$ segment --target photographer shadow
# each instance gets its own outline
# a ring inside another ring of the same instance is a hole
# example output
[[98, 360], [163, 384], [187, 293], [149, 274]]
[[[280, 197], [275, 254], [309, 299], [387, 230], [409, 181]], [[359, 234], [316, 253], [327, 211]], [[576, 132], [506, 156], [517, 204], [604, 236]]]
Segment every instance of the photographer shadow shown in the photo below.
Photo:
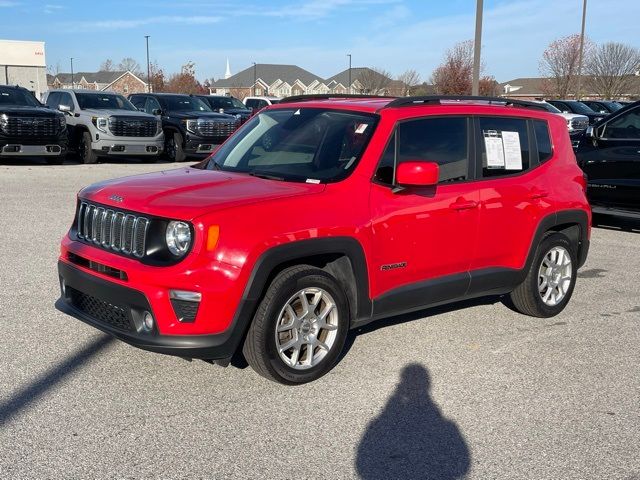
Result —
[[440, 410], [430, 397], [430, 379], [427, 370], [420, 364], [410, 364], [403, 369], [400, 382], [381, 415], [370, 423], [358, 446], [356, 467], [361, 479], [428, 479], [449, 480], [462, 478], [470, 469], [470, 451], [461, 432], [455, 423], [442, 416]]

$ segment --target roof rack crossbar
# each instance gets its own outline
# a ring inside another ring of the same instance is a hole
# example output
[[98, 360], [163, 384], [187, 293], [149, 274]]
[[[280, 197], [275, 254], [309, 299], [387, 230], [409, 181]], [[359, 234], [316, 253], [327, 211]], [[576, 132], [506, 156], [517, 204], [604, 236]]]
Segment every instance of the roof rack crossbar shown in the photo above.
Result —
[[353, 98], [360, 99], [365, 99], [369, 98], [374, 99], [395, 99], [398, 97], [379, 95], [357, 94], [320, 94], [296, 95], [283, 98], [279, 103], [287, 103], [333, 99], [349, 99]]
[[399, 97], [389, 103], [382, 108], [390, 108], [434, 104], [440, 104], [444, 101], [457, 102], [474, 101], [492, 104], [497, 104], [501, 105], [535, 109], [547, 111], [542, 105], [532, 102], [501, 97], [494, 97], [476, 96], [433, 95], [429, 96]]

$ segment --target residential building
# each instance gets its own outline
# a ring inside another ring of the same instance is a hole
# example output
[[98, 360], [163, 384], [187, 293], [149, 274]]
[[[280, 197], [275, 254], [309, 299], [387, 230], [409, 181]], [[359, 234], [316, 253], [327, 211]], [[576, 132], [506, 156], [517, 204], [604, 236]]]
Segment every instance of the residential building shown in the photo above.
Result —
[[49, 88], [78, 89], [85, 89], [101, 91], [112, 91], [126, 95], [136, 93], [143, 93], [147, 91], [147, 83], [138, 76], [130, 71], [100, 71], [96, 72], [78, 72], [73, 74], [69, 73], [60, 73], [56, 75], [47, 75], [47, 83]]
[[46, 73], [45, 43], [40, 41], [26, 41], [0, 40], [0, 85], [18, 85], [27, 89], [34, 93], [37, 98], [40, 98], [47, 88]]
[[[511, 98], [529, 100], [547, 98], [553, 98], [552, 90], [552, 85], [549, 79], [542, 77], [521, 77], [499, 84], [502, 91], [502, 96]], [[632, 100], [640, 98], [640, 75], [635, 75], [630, 79], [628, 91], [622, 93], [618, 99], [623, 100]], [[581, 97], [585, 99], [598, 99], [602, 97], [598, 93], [594, 92], [590, 86], [590, 76], [584, 76], [582, 83], [582, 93]], [[574, 93], [572, 92], [567, 98], [574, 98]]]
[[325, 83], [328, 89], [333, 93], [371, 94], [382, 95], [402, 95], [405, 90], [403, 83], [393, 79], [373, 69], [366, 67], [354, 67], [356, 68], [347, 69], [327, 79]]

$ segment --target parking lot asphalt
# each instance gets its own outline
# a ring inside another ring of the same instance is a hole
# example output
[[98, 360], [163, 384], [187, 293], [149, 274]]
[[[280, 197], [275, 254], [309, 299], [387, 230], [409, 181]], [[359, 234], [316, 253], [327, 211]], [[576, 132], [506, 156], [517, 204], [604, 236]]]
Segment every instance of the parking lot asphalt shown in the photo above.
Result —
[[595, 227], [588, 261], [581, 271], [572, 301], [562, 314], [552, 319], [533, 319], [513, 312], [493, 298], [381, 321], [350, 336], [348, 353], [328, 375], [312, 384], [291, 388], [272, 383], [256, 375], [250, 368], [228, 368], [140, 351], [109, 337], [53, 308], [59, 295], [56, 268], [59, 241], [73, 220], [76, 192], [88, 182], [175, 166], [119, 162], [95, 165], [0, 164], [0, 478], [155, 478], [394, 479], [423, 478], [446, 479], [640, 479], [640, 232]]

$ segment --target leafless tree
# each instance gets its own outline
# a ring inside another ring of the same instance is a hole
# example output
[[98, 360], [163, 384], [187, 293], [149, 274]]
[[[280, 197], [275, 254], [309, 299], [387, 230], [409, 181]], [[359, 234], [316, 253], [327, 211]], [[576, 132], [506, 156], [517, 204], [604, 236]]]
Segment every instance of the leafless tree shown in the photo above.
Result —
[[[544, 92], [560, 98], [566, 98], [569, 94], [574, 92], [578, 73], [580, 37], [577, 33], [569, 36], [554, 40], [547, 48], [544, 52], [539, 67], [541, 74], [548, 79], [545, 83], [546, 92]], [[593, 44], [589, 40], [585, 38], [583, 55], [585, 64], [590, 63], [590, 56]]]
[[383, 69], [375, 68], [364, 68], [356, 79], [360, 84], [363, 93], [378, 95], [381, 94], [385, 94], [388, 90], [392, 82], [391, 75], [389, 72]]
[[436, 93], [443, 95], [463, 95], [470, 94], [472, 85], [473, 55], [473, 41], [469, 40], [456, 44], [446, 52], [443, 62], [434, 71], [429, 82], [434, 85]]
[[587, 84], [593, 92], [606, 99], [618, 98], [624, 94], [635, 93], [639, 92], [630, 92], [635, 82], [634, 76], [640, 67], [640, 49], [620, 43], [608, 42], [599, 46], [594, 49], [586, 66], [586, 72], [589, 76]]
[[112, 60], [110, 59], [106, 59], [105, 61], [101, 63], [100, 67], [100, 71], [113, 71], [114, 69], [114, 65]]
[[137, 75], [141, 73], [141, 69], [140, 65], [137, 61], [130, 57], [122, 58], [122, 61], [118, 65], [118, 70], [125, 71], [130, 71]]
[[47, 66], [47, 73], [51, 74], [49, 75], [57, 76], [61, 71], [61, 67], [60, 62], [58, 62], [54, 65], [51, 65]]
[[419, 84], [421, 80], [420, 76], [414, 69], [409, 69], [404, 72], [397, 77], [397, 81], [400, 82], [402, 91], [402, 96], [408, 96], [410, 93], [412, 88]]

